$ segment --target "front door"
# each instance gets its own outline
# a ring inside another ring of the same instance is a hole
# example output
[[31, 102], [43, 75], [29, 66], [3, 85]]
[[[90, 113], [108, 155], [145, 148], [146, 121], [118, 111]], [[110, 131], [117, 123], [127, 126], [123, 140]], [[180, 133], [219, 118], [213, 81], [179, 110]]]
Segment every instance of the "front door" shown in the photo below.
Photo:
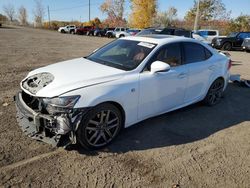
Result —
[[157, 60], [164, 62], [169, 64], [171, 68], [168, 72], [160, 72], [152, 74], [149, 69], [149, 68], [145, 71], [140, 74], [139, 85], [139, 101], [138, 118], [142, 119], [156, 115], [165, 112], [174, 108], [178, 106], [182, 105], [184, 99], [186, 88], [188, 73], [186, 65], [182, 65], [181, 50], [179, 43], [174, 43], [166, 46], [159, 50], [153, 58], [152, 57], [151, 63]]

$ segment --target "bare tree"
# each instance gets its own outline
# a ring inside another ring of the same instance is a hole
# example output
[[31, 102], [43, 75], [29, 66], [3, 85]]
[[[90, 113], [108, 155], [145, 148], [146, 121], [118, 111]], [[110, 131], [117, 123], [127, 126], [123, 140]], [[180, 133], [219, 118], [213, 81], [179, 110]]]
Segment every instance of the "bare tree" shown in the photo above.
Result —
[[35, 0], [35, 3], [34, 16], [35, 27], [41, 27], [43, 22], [43, 19], [45, 12], [43, 5], [41, 0]]
[[177, 13], [177, 9], [174, 7], [169, 7], [169, 8], [166, 13], [169, 20], [170, 25], [175, 17], [176, 19]]
[[174, 19], [176, 18], [177, 14], [177, 9], [174, 7], [169, 7], [167, 11], [161, 12], [158, 13], [154, 19], [153, 22], [155, 26], [162, 26], [164, 27], [171, 26]]
[[27, 23], [27, 17], [28, 17], [26, 8], [23, 6], [21, 6], [18, 11], [19, 13], [18, 17], [21, 25], [27, 25], [28, 21]]
[[15, 13], [15, 9], [13, 4], [7, 4], [9, 5], [4, 5], [3, 8], [4, 11], [11, 22], [14, 20]]

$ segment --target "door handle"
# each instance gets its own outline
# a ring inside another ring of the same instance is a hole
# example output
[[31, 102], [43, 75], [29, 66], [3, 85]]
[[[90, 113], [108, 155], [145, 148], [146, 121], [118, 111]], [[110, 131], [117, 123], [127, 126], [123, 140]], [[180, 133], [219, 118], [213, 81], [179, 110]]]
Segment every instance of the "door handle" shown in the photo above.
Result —
[[181, 79], [186, 77], [188, 75], [185, 73], [180, 73], [178, 76], [178, 78], [182, 78]]

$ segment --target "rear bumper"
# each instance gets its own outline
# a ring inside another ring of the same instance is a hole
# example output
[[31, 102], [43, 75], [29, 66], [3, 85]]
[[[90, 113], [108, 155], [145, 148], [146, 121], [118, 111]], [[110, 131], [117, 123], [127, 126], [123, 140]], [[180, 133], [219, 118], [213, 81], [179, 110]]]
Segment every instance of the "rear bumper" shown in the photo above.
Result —
[[52, 130], [54, 128], [50, 129], [47, 128], [43, 125], [47, 122], [51, 122], [51, 126], [55, 121], [53, 116], [48, 115], [39, 113], [40, 112], [36, 112], [28, 106], [27, 106], [22, 97], [22, 96], [21, 92], [18, 92], [14, 98], [16, 104], [17, 114], [17, 121], [20, 127], [25, 134], [30, 137], [39, 141], [45, 142], [52, 145], [53, 146], [63, 146], [67, 144], [62, 138], [64, 135], [55, 134]]

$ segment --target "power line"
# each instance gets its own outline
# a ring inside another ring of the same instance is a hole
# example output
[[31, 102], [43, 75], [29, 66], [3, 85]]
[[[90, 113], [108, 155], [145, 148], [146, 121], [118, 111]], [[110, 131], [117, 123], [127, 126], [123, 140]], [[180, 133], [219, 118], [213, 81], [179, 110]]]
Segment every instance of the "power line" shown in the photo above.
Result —
[[92, 3], [91, 6], [88, 2], [88, 4], [84, 4], [72, 7], [62, 8], [58, 9], [50, 10], [51, 12], [60, 11], [74, 9], [83, 7], [87, 7], [101, 4], [99, 3]]

